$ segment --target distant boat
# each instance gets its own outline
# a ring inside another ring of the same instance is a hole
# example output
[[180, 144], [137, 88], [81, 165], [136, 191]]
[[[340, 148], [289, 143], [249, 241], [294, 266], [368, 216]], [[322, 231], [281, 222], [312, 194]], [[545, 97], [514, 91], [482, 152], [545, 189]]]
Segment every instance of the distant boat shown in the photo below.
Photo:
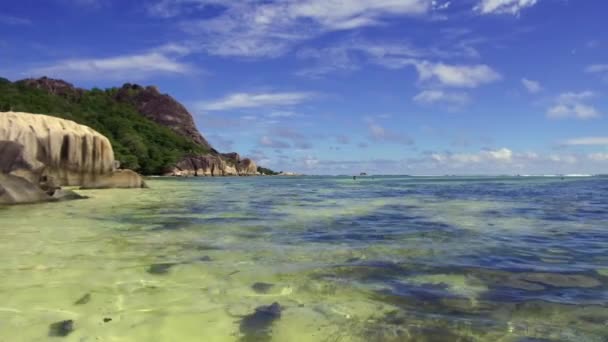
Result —
[[367, 173], [363, 172], [362, 173], [361, 171], [360, 176], [367, 176]]

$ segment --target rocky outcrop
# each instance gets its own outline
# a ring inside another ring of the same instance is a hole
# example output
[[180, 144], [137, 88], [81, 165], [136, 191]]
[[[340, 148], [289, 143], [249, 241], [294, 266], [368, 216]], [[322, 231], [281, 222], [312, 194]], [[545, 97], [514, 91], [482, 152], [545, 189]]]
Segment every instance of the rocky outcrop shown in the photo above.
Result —
[[49, 116], [25, 113], [6, 112], [0, 114], [0, 173], [20, 177], [34, 185], [51, 194], [60, 186], [72, 186], [95, 187], [101, 184], [105, 187], [142, 187], [143, 181], [138, 174], [115, 170], [116, 164], [112, 147], [107, 138], [90, 128], [71, 121]]
[[170, 96], [166, 94], [161, 94], [156, 87], [152, 86], [144, 87], [132, 84], [126, 84], [114, 95], [117, 101], [131, 104], [144, 116], [153, 121], [169, 128], [181, 135], [187, 137], [196, 143], [209, 150], [214, 150], [197, 129], [192, 116], [185, 107]]
[[178, 176], [248, 176], [257, 175], [257, 166], [252, 160], [248, 159], [241, 160], [237, 153], [230, 153], [232, 154], [214, 155], [188, 156], [181, 161], [169, 172], [165, 175]]
[[53, 79], [45, 77], [35, 79], [27, 79], [19, 81], [19, 83], [26, 85], [26, 86], [42, 90], [54, 95], [57, 95], [68, 98], [80, 98], [85, 90], [75, 87], [71, 84], [62, 80]]
[[258, 175], [257, 166], [255, 162], [252, 160], [247, 158], [242, 160], [238, 163], [238, 167], [240, 175], [245, 175], [249, 176], [250, 175]]
[[[157, 124], [168, 128], [198, 145], [201, 152], [197, 155], [189, 154], [173, 165], [162, 165], [169, 170], [166, 174], [207, 176], [208, 175], [258, 175], [254, 161], [247, 159], [241, 159], [237, 153], [227, 153], [221, 154], [213, 148], [198, 130], [192, 116], [185, 107], [169, 95], [161, 93], [155, 86], [143, 86], [128, 83], [119, 88], [114, 88], [106, 91], [106, 95], [113, 101], [133, 107], [138, 113]], [[77, 88], [65, 81], [44, 77], [37, 79], [28, 79], [16, 82], [29, 87], [38, 89], [74, 102], [78, 102], [87, 94], [88, 90]], [[62, 182], [66, 181], [79, 183], [79, 180], [74, 181], [74, 174], [62, 174]], [[189, 147], [182, 152], [189, 153], [193, 149]], [[78, 142], [69, 139], [68, 144]], [[25, 147], [31, 144], [24, 144]], [[63, 166], [57, 169], [64, 169]], [[79, 169], [79, 165], [74, 166]]]
[[257, 175], [257, 167], [253, 161], [248, 159], [241, 160], [238, 153], [218, 153], [199, 132], [191, 115], [184, 106], [167, 94], [161, 94], [157, 88], [153, 86], [144, 87], [133, 84], [126, 84], [114, 95], [117, 101], [131, 104], [143, 115], [149, 119], [161, 125], [168, 127], [179, 134], [188, 138], [209, 152], [203, 154], [186, 156], [173, 167], [167, 174], [182, 176], [224, 176]]

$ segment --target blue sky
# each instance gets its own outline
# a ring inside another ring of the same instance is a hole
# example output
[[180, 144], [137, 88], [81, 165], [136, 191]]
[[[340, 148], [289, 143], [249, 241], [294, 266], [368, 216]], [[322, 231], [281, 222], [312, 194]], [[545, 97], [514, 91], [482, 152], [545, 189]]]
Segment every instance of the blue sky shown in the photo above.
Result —
[[236, 151], [274, 169], [323, 174], [381, 173], [394, 174], [501, 174], [608, 173], [608, 26], [605, 20], [608, 4], [605, 0], [282, 0], [140, 0], [8, 0], [0, 2], [0, 75], [12, 80], [43, 76], [61, 78], [82, 87], [111, 87], [127, 82], [156, 85], [189, 107], [202, 133], [221, 151]]

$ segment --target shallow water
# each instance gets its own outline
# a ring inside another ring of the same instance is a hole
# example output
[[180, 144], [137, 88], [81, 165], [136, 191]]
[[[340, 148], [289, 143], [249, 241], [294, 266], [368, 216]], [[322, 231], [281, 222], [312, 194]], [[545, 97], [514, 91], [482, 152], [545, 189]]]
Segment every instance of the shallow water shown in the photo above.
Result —
[[[369, 177], [357, 179], [333, 177], [150, 179], [150, 189], [82, 191], [90, 199], [0, 209], [0, 341], [471, 341], [606, 341], [608, 337], [608, 178], [449, 178]], [[72, 320], [58, 332], [56, 323]]]

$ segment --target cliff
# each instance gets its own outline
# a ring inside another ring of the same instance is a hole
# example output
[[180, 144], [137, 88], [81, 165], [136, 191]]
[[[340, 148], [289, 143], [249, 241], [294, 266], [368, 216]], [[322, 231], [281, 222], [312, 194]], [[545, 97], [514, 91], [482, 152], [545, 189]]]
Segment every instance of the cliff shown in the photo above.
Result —
[[71, 120], [90, 127], [108, 138], [114, 149], [115, 157], [124, 168], [150, 175], [194, 175], [198, 176], [241, 175], [257, 175], [257, 167], [253, 161], [248, 159], [241, 159], [237, 153], [222, 154], [215, 150], [197, 129], [192, 116], [185, 107], [169, 95], [160, 93], [156, 87], [126, 84], [120, 88], [83, 90], [65, 81], [44, 78], [11, 82], [0, 78], [0, 111], [31, 112], [46, 114]]

